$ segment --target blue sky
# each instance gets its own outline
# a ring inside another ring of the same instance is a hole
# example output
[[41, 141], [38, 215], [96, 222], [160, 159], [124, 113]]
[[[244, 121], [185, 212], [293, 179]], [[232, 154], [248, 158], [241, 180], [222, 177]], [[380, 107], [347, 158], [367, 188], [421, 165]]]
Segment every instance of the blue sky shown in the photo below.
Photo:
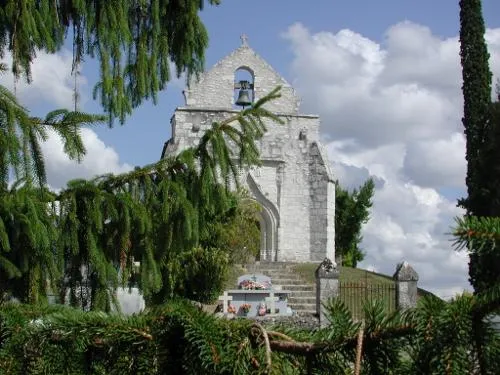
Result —
[[[250, 1], [232, 0], [223, 0], [221, 5], [217, 7], [207, 5], [201, 14], [209, 33], [210, 44], [206, 54], [206, 69], [210, 67], [240, 45], [239, 36], [243, 33], [248, 35], [250, 45], [279, 72], [287, 79], [291, 81], [290, 64], [293, 57], [289, 44], [282, 36], [289, 26], [299, 21], [313, 32], [328, 31], [335, 33], [342, 29], [350, 29], [382, 44], [387, 28], [401, 21], [408, 20], [430, 27], [435, 34], [444, 37], [457, 35], [459, 29], [458, 14], [458, 0], [379, 0], [375, 1], [357, 0], [315, 0], [311, 1], [285, 0], [254, 0]], [[165, 92], [160, 95], [158, 106], [148, 102], [137, 108], [124, 126], [117, 125], [112, 129], [98, 129], [97, 133], [102, 140], [117, 151], [122, 161], [134, 165], [142, 165], [156, 161], [159, 157], [164, 143], [170, 136], [169, 120], [176, 106], [182, 105], [181, 89], [177, 86], [169, 86]], [[482, 5], [488, 27], [500, 27], [500, 9], [500, 2], [496, 0], [485, 0]], [[95, 65], [89, 64], [82, 71], [89, 80], [89, 87], [95, 79]], [[89, 100], [83, 109], [91, 112], [100, 110], [99, 106]]]

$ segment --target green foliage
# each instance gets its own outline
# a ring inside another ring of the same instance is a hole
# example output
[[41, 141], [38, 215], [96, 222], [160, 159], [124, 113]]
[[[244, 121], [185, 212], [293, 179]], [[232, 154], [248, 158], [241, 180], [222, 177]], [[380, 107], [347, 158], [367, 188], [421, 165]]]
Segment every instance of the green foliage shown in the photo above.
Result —
[[464, 125], [467, 145], [466, 158], [468, 167], [466, 181], [468, 189], [468, 198], [461, 203], [468, 213], [475, 216], [485, 216], [489, 205], [487, 198], [482, 191], [485, 177], [481, 158], [487, 135], [489, 123], [488, 115], [491, 103], [491, 74], [488, 63], [489, 55], [484, 38], [485, 28], [482, 13], [481, 0], [460, 0], [460, 41], [461, 47], [460, 51], [462, 67], [464, 106], [464, 116], [462, 121]]
[[182, 253], [180, 258], [176, 265], [179, 268], [175, 271], [178, 275], [176, 284], [174, 287], [174, 295], [181, 296], [193, 300], [205, 303], [213, 302], [220, 294], [224, 287], [229, 264], [229, 256], [227, 250], [212, 248], [195, 247], [192, 250]]
[[471, 341], [474, 345], [475, 363], [479, 373], [494, 373], [490, 365], [499, 358], [498, 343], [493, 347], [489, 341], [491, 336], [484, 318], [487, 313], [498, 312], [500, 304], [500, 280], [497, 269], [500, 265], [500, 253], [497, 246], [500, 223], [500, 196], [498, 192], [498, 183], [500, 179], [500, 170], [498, 164], [498, 147], [500, 127], [499, 104], [491, 102], [491, 74], [488, 64], [489, 56], [484, 38], [485, 30], [480, 0], [461, 0], [460, 5], [460, 34], [463, 81], [464, 111], [463, 124], [465, 129], [467, 170], [466, 182], [468, 190], [468, 197], [458, 203], [467, 210], [467, 218], [457, 220], [458, 227], [455, 231], [456, 246], [460, 249], [466, 246], [470, 255], [469, 270], [470, 281], [476, 293], [476, 302], [479, 306], [473, 309], [471, 325]]
[[[170, 62], [175, 66], [177, 77], [184, 72], [189, 77], [202, 71], [204, 60], [204, 52], [208, 44], [207, 32], [198, 14], [203, 8], [205, 0], [112, 0], [108, 1], [80, 0], [7, 0], [0, 3], [0, 57], [3, 58], [8, 50], [12, 57], [12, 70], [16, 77], [23, 75], [30, 81], [31, 65], [39, 49], [53, 54], [62, 48], [68, 35], [72, 37], [74, 68], [84, 61], [86, 55], [97, 59], [100, 67], [100, 80], [94, 88], [94, 98], [98, 97], [110, 120], [118, 117], [123, 124], [126, 116], [146, 99], [151, 98], [156, 102], [158, 92], [165, 88], [172, 75]], [[209, 0], [208, 4], [218, 4], [220, 0]]]
[[359, 246], [362, 240], [361, 230], [363, 224], [369, 220], [370, 209], [372, 205], [372, 200], [374, 192], [374, 183], [372, 179], [368, 179], [359, 189], [355, 189], [351, 192], [339, 186], [338, 180], [336, 184], [335, 235], [336, 253], [342, 257], [342, 266], [356, 267], [357, 263], [363, 260], [364, 255]]
[[[103, 122], [106, 117], [64, 110], [53, 111], [43, 119], [30, 117], [28, 111], [19, 104], [14, 96], [4, 87], [0, 85], [0, 299], [7, 293], [23, 301], [35, 303], [46, 300], [50, 285], [54, 286], [60, 278], [62, 272], [60, 260], [54, 252], [59, 234], [55, 227], [54, 194], [48, 192], [45, 186], [46, 180], [45, 166], [40, 144], [47, 139], [50, 130], [59, 135], [63, 141], [64, 149], [69, 158], [80, 160], [85, 150], [80, 134], [80, 126]], [[11, 177], [16, 181], [9, 187]]]
[[211, 231], [212, 235], [218, 238], [219, 247], [226, 249], [230, 257], [230, 263], [235, 264], [244, 264], [252, 260], [258, 259], [260, 252], [261, 233], [260, 226], [260, 212], [261, 208], [258, 203], [248, 197], [248, 193], [241, 191], [236, 196], [234, 208], [231, 210], [231, 214], [226, 216], [226, 220], [213, 223]]
[[[475, 296], [471, 310], [472, 321], [471, 322], [472, 340], [476, 354], [477, 367], [484, 373], [488, 374], [493, 372], [488, 370], [492, 364], [500, 359], [500, 349], [497, 338], [491, 333], [491, 324], [487, 318], [492, 314], [500, 312], [500, 280], [497, 269], [500, 265], [498, 247], [500, 236], [500, 217], [476, 217], [470, 216], [463, 218], [456, 218], [457, 224], [453, 234], [455, 238], [455, 247], [459, 250], [467, 248], [471, 256], [471, 262], [475, 261], [474, 267], [471, 263], [471, 270], [481, 270], [482, 274], [477, 280], [482, 282], [476, 285]], [[490, 344], [493, 339], [495, 344]]]
[[496, 311], [500, 311], [500, 294], [496, 292], [500, 287], [500, 276], [497, 271], [500, 267], [500, 260], [498, 254], [498, 247], [500, 243], [500, 217], [479, 217], [467, 216], [463, 218], [456, 218], [456, 227], [453, 233], [455, 239], [454, 244], [455, 248], [459, 251], [466, 249], [470, 252], [473, 248], [475, 259], [481, 259], [481, 262], [485, 262], [489, 266], [482, 268], [482, 279], [487, 281], [481, 289], [476, 291], [478, 298], [490, 307], [485, 310], [489, 313]]
[[[10, 304], [0, 306], [0, 366], [5, 374], [27, 373], [96, 374], [161, 374], [166, 368], [173, 373], [194, 374], [314, 374], [351, 374], [359, 353], [361, 374], [495, 374], [500, 356], [500, 334], [487, 319], [481, 321], [481, 327], [475, 326], [474, 316], [481, 304], [476, 295], [464, 294], [447, 303], [433, 296], [422, 298], [417, 307], [408, 311], [388, 313], [382, 303], [375, 301], [365, 304], [365, 321], [353, 321], [350, 312], [340, 301], [332, 300], [326, 302], [330, 325], [322, 329], [307, 330], [283, 323], [265, 328], [250, 319], [229, 320], [216, 318], [199, 310], [191, 303], [175, 300], [142, 314], [126, 317], [101, 313], [88, 313], [62, 306], [33, 306]], [[482, 339], [481, 356], [473, 338], [480, 331]], [[482, 373], [478, 369], [479, 360], [483, 361]]]
[[48, 205], [54, 196], [44, 190], [36, 190], [27, 186], [19, 188], [15, 186], [7, 192], [0, 193], [0, 298], [7, 292], [25, 302], [37, 303], [46, 300], [48, 289], [47, 283], [54, 283], [60, 277], [60, 270], [53, 253], [53, 248], [57, 234], [53, 225], [53, 219], [49, 212]]
[[0, 365], [3, 374], [18, 374], [24, 372], [28, 374], [112, 374], [129, 373], [146, 374], [155, 369], [154, 357], [155, 349], [145, 316], [125, 318], [97, 313], [86, 313], [64, 307], [38, 308], [8, 305], [0, 313], [2, 343], [0, 347]]
[[483, 180], [484, 188], [487, 193], [488, 207], [489, 211], [487, 215], [495, 217], [500, 217], [500, 195], [497, 188], [500, 183], [500, 166], [498, 162], [500, 159], [500, 149], [498, 146], [500, 143], [500, 80], [497, 84], [496, 91], [497, 97], [490, 107], [490, 120], [488, 132], [486, 139], [486, 143], [482, 152], [482, 161], [484, 168], [484, 173], [486, 173], [489, 178]]
[[[496, 372], [495, 365], [500, 357], [500, 338], [497, 330], [486, 320], [480, 320], [480, 327], [475, 326], [475, 312], [478, 305], [477, 297], [468, 294], [464, 294], [447, 303], [436, 298], [427, 298], [423, 299], [419, 308], [414, 312], [413, 319], [418, 335], [414, 344], [412, 356], [415, 360], [413, 367], [415, 372], [433, 374], [466, 374], [471, 373], [492, 374]], [[478, 349], [475, 337], [480, 333], [483, 346]], [[479, 362], [481, 357], [486, 360], [479, 373]], [[454, 329], [449, 329], [450, 325]]]
[[[6, 272], [2, 274], [4, 292], [18, 296], [21, 300], [36, 302], [51, 292], [58, 295], [58, 300], [86, 310], [111, 311], [114, 300], [114, 290], [120, 285], [138, 284], [148, 304], [159, 304], [178, 295], [206, 302], [218, 294], [222, 286], [229, 258], [226, 249], [219, 251], [220, 239], [213, 239], [210, 230], [219, 223], [227, 222], [236, 203], [235, 197], [229, 190], [231, 181], [235, 181], [240, 167], [259, 162], [259, 154], [254, 142], [265, 133], [264, 119], [281, 123], [281, 120], [261, 106], [279, 96], [278, 88], [249, 108], [221, 122], [215, 122], [196, 148], [187, 150], [178, 155], [124, 174], [100, 176], [90, 181], [78, 180], [72, 181], [56, 196], [45, 192], [26, 185], [27, 192], [24, 196], [13, 190], [0, 194], [0, 245], [0, 265]], [[66, 152], [77, 158], [84, 151], [77, 126], [100, 118], [67, 111], [54, 111], [44, 121], [36, 120], [35, 125], [52, 127], [66, 139]], [[141, 265], [138, 271], [133, 265], [137, 260]], [[12, 166], [12, 161], [6, 160], [5, 168]], [[21, 200], [31, 198], [25, 205]], [[25, 286], [21, 289], [17, 284], [22, 282]], [[17, 217], [11, 215], [19, 210]], [[45, 172], [42, 164], [39, 171]]]
[[189, 303], [172, 301], [168, 306], [155, 308], [151, 313], [126, 318], [99, 313], [86, 313], [64, 307], [52, 308], [35, 308], [18, 305], [5, 305], [0, 311], [0, 366], [3, 374], [17, 374], [21, 372], [28, 374], [50, 373], [65, 374], [160, 374], [167, 368], [171, 373], [184, 374], [246, 374], [252, 368], [249, 355], [256, 356], [256, 361], [263, 361], [260, 350], [251, 349], [248, 339], [248, 321], [229, 322], [217, 319], [199, 311]]
[[[467, 210], [467, 215], [479, 217], [500, 217], [500, 197], [497, 186], [500, 179], [500, 170], [498, 166], [498, 147], [500, 127], [498, 103], [491, 103], [491, 74], [488, 63], [489, 56], [484, 38], [485, 29], [480, 0], [461, 0], [460, 5], [460, 27], [461, 56], [463, 79], [464, 112], [463, 123], [465, 129], [466, 143], [467, 176], [466, 181], [468, 192], [467, 198], [460, 200], [459, 204]], [[484, 252], [474, 248], [471, 243], [469, 250], [470, 256], [469, 271], [470, 281], [476, 291], [484, 290], [493, 284], [496, 278], [490, 279], [490, 275], [496, 271], [492, 266], [500, 261], [500, 252], [493, 250], [483, 257]]]
[[21, 180], [30, 186], [36, 181], [39, 186], [43, 186], [46, 182], [45, 166], [40, 144], [47, 139], [48, 131], [52, 130], [62, 138], [65, 152], [72, 159], [80, 160], [85, 151], [80, 135], [79, 130], [82, 125], [94, 124], [105, 121], [105, 117], [101, 116], [63, 110], [54, 111], [48, 114], [45, 119], [35, 118], [30, 117], [28, 111], [20, 105], [15, 97], [8, 89], [0, 85], [0, 192], [7, 189], [11, 173], [15, 180]]

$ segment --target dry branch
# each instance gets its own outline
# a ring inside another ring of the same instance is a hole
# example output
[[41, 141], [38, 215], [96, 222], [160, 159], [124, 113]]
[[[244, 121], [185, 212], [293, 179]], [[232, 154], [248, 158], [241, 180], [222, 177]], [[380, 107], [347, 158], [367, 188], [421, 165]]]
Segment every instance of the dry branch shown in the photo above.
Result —
[[[251, 331], [253, 335], [258, 337], [260, 336], [259, 331], [262, 335], [264, 341], [266, 352], [265, 351], [266, 359], [266, 365], [267, 373], [270, 373], [272, 367], [271, 356], [271, 348], [269, 339], [268, 334], [264, 327], [260, 324], [255, 322], [252, 326]], [[256, 328], [259, 332], [254, 332]]]
[[[293, 341], [293, 339], [285, 335], [289, 340], [285, 341], [279, 340], [271, 340], [270, 343], [271, 350], [277, 351], [290, 354], [298, 354], [305, 355], [322, 352], [330, 352], [337, 349], [341, 346], [350, 346], [355, 347], [358, 342], [358, 333], [356, 336], [347, 338], [339, 342], [320, 342], [314, 343]], [[401, 337], [413, 332], [415, 328], [411, 325], [406, 325], [395, 328], [368, 333], [363, 332], [363, 340], [378, 340]], [[269, 336], [280, 336], [274, 332]]]
[[361, 366], [361, 361], [363, 344], [364, 332], [364, 321], [363, 321], [359, 330], [357, 337], [356, 358], [354, 370], [354, 375], [358, 375], [360, 374]]

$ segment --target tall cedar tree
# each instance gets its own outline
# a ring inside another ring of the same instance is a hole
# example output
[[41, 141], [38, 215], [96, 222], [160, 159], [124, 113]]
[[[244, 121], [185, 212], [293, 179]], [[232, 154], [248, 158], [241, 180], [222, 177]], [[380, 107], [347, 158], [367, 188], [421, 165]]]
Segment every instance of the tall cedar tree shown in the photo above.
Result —
[[[463, 79], [464, 113], [463, 122], [466, 138], [466, 149], [467, 171], [466, 183], [468, 191], [468, 197], [459, 202], [467, 211], [467, 215], [479, 217], [494, 217], [500, 215], [500, 211], [498, 188], [492, 182], [498, 181], [498, 159], [494, 158], [498, 145], [496, 136], [498, 123], [492, 119], [495, 109], [491, 101], [491, 85], [492, 75], [488, 66], [489, 55], [484, 37], [485, 29], [480, 0], [460, 0], [460, 27], [461, 58]], [[500, 254], [496, 247], [482, 248], [471, 246], [470, 253], [469, 273], [470, 281], [477, 293], [500, 281], [498, 271], [500, 267]]]
[[[468, 197], [459, 202], [467, 211], [466, 216], [476, 219], [492, 219], [493, 225], [498, 225], [499, 208], [498, 203], [498, 187], [494, 183], [498, 181], [497, 136], [499, 124], [495, 121], [497, 106], [491, 102], [491, 74], [488, 63], [489, 57], [484, 37], [485, 29], [480, 0], [460, 0], [460, 29], [461, 57], [463, 80], [464, 111], [463, 124], [465, 129], [467, 170], [466, 184], [468, 189]], [[471, 239], [467, 244], [470, 258], [469, 267], [469, 279], [476, 294], [489, 296], [489, 300], [498, 302], [499, 294], [495, 292], [500, 284], [500, 253], [498, 249], [498, 237], [486, 244]], [[480, 372], [486, 374], [489, 361], [487, 349], [488, 345], [483, 314], [474, 313], [471, 321], [473, 334], [472, 336]], [[490, 227], [478, 227], [480, 233], [492, 232]]]
[[[73, 51], [73, 68], [77, 68], [86, 56], [97, 59], [100, 67], [100, 80], [94, 88], [94, 99], [98, 98], [111, 121], [117, 117], [122, 124], [128, 114], [145, 100], [151, 98], [156, 103], [158, 92], [164, 88], [173, 75], [171, 61], [178, 77], [184, 72], [189, 76], [199, 73], [203, 68], [205, 50], [208, 45], [208, 34], [198, 14], [206, 1], [202, 0], [110, 0], [106, 1], [86, 0], [5, 0], [0, 2], [0, 58], [4, 58], [8, 50], [12, 58], [12, 71], [16, 77], [23, 76], [30, 81], [31, 65], [39, 50], [55, 53], [62, 48], [67, 36], [72, 37]], [[219, 0], [207, 0], [209, 4], [219, 4]]]
[[337, 181], [336, 185], [335, 230], [336, 258], [337, 263], [351, 267], [356, 267], [358, 262], [364, 260], [364, 255], [359, 246], [362, 240], [361, 230], [363, 225], [369, 220], [370, 212], [374, 190], [374, 183], [372, 179], [368, 179], [359, 189], [355, 189], [351, 192], [341, 187]]

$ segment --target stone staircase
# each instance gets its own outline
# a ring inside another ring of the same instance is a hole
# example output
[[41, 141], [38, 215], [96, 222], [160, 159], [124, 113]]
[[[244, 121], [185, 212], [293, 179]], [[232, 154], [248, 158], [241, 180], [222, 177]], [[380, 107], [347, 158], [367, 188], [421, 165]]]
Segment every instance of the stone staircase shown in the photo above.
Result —
[[288, 301], [288, 304], [294, 312], [301, 314], [316, 314], [316, 294], [315, 285], [304, 280], [295, 272], [293, 268], [296, 263], [282, 262], [255, 262], [257, 263], [244, 265], [243, 268], [249, 273], [258, 273], [271, 277], [271, 281], [274, 287], [280, 285], [282, 289], [291, 291]]

